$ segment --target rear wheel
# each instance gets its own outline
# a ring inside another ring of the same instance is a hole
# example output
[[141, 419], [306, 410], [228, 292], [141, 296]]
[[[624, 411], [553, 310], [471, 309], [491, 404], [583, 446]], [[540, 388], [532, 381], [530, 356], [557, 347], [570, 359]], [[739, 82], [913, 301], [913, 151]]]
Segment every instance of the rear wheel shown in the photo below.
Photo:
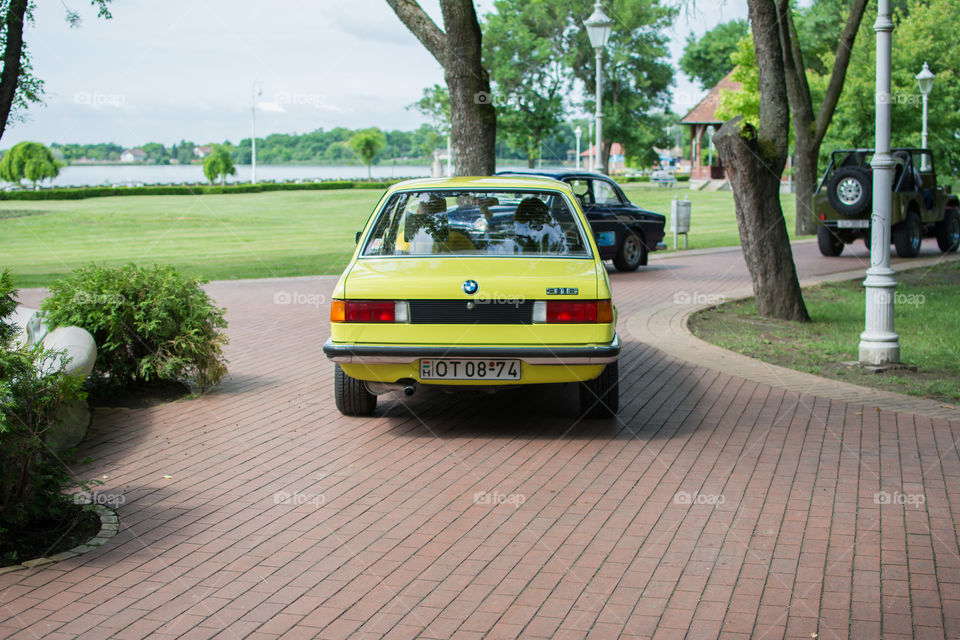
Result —
[[910, 210], [905, 219], [893, 227], [892, 232], [894, 242], [898, 256], [906, 258], [910, 258], [915, 257], [919, 254], [922, 242], [923, 231], [920, 219], [916, 212]]
[[619, 381], [618, 362], [614, 361], [606, 366], [600, 376], [592, 380], [579, 383], [579, 398], [580, 414], [586, 418], [610, 418], [616, 415], [619, 408]]
[[352, 378], [343, 372], [341, 367], [338, 363], [335, 367], [335, 401], [337, 409], [345, 416], [368, 416], [374, 413], [377, 402], [377, 397], [368, 391], [363, 381]]
[[936, 237], [938, 245], [941, 251], [945, 253], [957, 251], [960, 240], [960, 216], [957, 209], [953, 208], [948, 208], [945, 212], [943, 220], [936, 224]]
[[858, 167], [842, 167], [834, 173], [828, 184], [827, 194], [830, 205], [841, 215], [849, 217], [856, 216], [870, 210], [872, 195], [872, 185], [870, 175], [865, 169]]
[[620, 271], [635, 271], [642, 264], [646, 262], [646, 249], [640, 237], [634, 231], [627, 231], [619, 249], [613, 261], [616, 268]]
[[839, 238], [827, 227], [822, 225], [818, 227], [817, 237], [819, 249], [822, 255], [832, 257], [838, 256], [842, 253], [844, 246], [844, 242]]

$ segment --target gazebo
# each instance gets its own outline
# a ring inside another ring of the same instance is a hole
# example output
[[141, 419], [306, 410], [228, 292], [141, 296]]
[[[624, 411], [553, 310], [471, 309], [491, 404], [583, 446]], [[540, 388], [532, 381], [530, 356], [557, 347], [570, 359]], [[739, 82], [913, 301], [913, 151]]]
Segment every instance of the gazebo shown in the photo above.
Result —
[[702, 165], [702, 147], [709, 144], [705, 135], [709, 126], [719, 129], [723, 122], [715, 116], [719, 105], [720, 90], [735, 91], [741, 89], [741, 83], [731, 80], [732, 70], [718, 84], [711, 88], [707, 95], [681, 119], [680, 124], [690, 126], [690, 145], [691, 179], [696, 180], [723, 179], [724, 175], [724, 170], [717, 153], [713, 157], [713, 166], [707, 167]]

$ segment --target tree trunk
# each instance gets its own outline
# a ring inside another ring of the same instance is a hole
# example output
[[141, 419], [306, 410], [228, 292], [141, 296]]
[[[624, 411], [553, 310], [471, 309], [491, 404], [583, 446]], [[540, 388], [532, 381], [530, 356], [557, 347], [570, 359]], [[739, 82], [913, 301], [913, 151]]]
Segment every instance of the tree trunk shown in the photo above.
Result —
[[797, 321], [809, 321], [798, 280], [780, 203], [780, 180], [786, 161], [789, 126], [789, 111], [779, 25], [785, 20], [783, 4], [779, 9], [774, 0], [748, 0], [749, 13], [758, 68], [760, 100], [759, 130], [738, 117], [726, 122], [713, 139], [731, 184], [743, 253], [752, 281], [760, 316]]
[[443, 67], [450, 98], [451, 120], [451, 135], [456, 175], [491, 175], [495, 170], [496, 114], [491, 98], [489, 76], [482, 64], [482, 35], [472, 0], [441, 0], [440, 4], [446, 32], [441, 31], [415, 0], [386, 0], [394, 12]]
[[5, 35], [5, 47], [3, 53], [3, 70], [0, 76], [0, 137], [2, 137], [6, 127], [15, 97], [21, 69], [21, 60], [23, 49], [23, 21], [29, 0], [11, 0], [6, 13], [3, 17], [3, 28]]
[[796, 210], [795, 235], [808, 235], [816, 233], [817, 226], [813, 204], [813, 199], [819, 179], [818, 169], [819, 143], [807, 136], [795, 136], [794, 183]]

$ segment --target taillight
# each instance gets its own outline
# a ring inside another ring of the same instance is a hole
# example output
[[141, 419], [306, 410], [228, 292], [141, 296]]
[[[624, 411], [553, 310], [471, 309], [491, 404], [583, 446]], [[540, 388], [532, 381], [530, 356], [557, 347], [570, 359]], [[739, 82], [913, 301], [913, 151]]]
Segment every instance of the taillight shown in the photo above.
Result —
[[332, 323], [403, 323], [408, 322], [407, 303], [403, 301], [383, 301], [333, 300], [331, 306], [331, 312], [330, 317]]
[[575, 301], [535, 301], [533, 311], [533, 323], [578, 323], [582, 324], [609, 323], [613, 322], [613, 307], [611, 299], [603, 300]]

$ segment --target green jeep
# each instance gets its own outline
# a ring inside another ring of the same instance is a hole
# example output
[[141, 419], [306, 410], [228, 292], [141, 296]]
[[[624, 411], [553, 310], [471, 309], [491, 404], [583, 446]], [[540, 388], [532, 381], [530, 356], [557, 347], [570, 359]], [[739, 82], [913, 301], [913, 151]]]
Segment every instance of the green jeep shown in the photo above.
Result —
[[[937, 185], [932, 153], [929, 149], [909, 148], [893, 148], [892, 153], [896, 165], [894, 175], [891, 214], [891, 238], [899, 257], [917, 257], [924, 236], [935, 236], [942, 252], [956, 251], [960, 242], [960, 200], [951, 190]], [[823, 256], [839, 256], [845, 246], [862, 237], [869, 249], [873, 193], [871, 161], [874, 149], [841, 149], [832, 152], [830, 162], [819, 184], [814, 200], [814, 210], [820, 222], [818, 229], [818, 246]]]

